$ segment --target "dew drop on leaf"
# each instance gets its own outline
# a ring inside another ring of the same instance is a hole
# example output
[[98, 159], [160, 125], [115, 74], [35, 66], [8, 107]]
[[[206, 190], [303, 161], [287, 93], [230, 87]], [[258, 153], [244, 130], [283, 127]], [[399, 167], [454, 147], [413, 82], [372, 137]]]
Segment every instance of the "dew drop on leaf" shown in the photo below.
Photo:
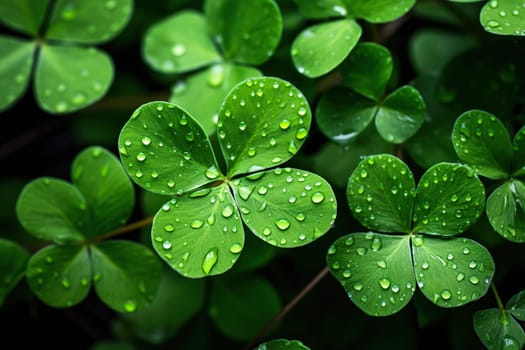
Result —
[[209, 274], [213, 267], [214, 267], [218, 260], [218, 248], [211, 248], [207, 253], [204, 258], [202, 262], [202, 269], [205, 274]]

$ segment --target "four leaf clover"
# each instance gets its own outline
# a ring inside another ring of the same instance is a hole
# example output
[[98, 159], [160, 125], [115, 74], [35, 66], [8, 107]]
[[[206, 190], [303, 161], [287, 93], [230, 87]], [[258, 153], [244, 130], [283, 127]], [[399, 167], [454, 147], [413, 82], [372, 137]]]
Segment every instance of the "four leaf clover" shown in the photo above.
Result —
[[30, 35], [30, 39], [4, 35], [0, 35], [0, 90], [5, 91], [0, 98], [0, 111], [9, 108], [25, 93], [34, 73], [34, 91], [37, 102], [41, 108], [47, 112], [57, 114], [72, 113], [97, 101], [107, 92], [113, 79], [113, 65], [110, 56], [92, 46], [106, 42], [121, 32], [130, 19], [132, 11], [132, 0], [85, 1], [81, 0], [59, 0], [55, 1], [45, 0], [36, 2], [29, 0], [4, 0], [0, 5], [0, 21], [12, 29], [25, 35]]
[[[456, 307], [478, 299], [487, 292], [496, 267], [488, 250], [472, 239], [452, 237], [464, 231], [479, 218], [484, 206], [484, 187], [472, 169], [465, 165], [443, 162], [430, 167], [421, 177], [416, 188], [413, 174], [404, 162], [389, 153], [364, 157], [349, 178], [347, 189], [348, 202], [354, 216], [362, 225], [373, 231], [348, 234], [337, 239], [327, 252], [327, 263], [331, 273], [343, 286], [354, 303], [367, 314], [378, 316], [392, 315], [402, 309], [410, 300], [417, 285], [423, 294], [436, 305], [444, 307]], [[389, 232], [401, 234], [384, 234]]]
[[152, 192], [171, 196], [155, 215], [151, 232], [153, 245], [160, 256], [173, 268], [185, 276], [196, 278], [220, 274], [230, 269], [237, 260], [244, 246], [244, 224], [257, 236], [271, 245], [282, 247], [297, 247], [316, 240], [329, 230], [336, 216], [336, 199], [330, 184], [318, 175], [299, 169], [278, 167], [297, 153], [307, 137], [311, 121], [311, 113], [307, 100], [300, 91], [287, 81], [272, 76], [244, 80], [236, 85], [225, 98], [218, 113], [217, 134], [226, 169], [222, 172], [209, 139], [199, 123], [177, 105], [161, 101], [148, 103], [137, 108], [120, 133], [118, 144], [121, 160], [133, 180], [140, 186]]
[[161, 262], [149, 248], [141, 244], [125, 240], [112, 240], [102, 241], [105, 236], [125, 223], [131, 215], [135, 198], [132, 184], [117, 157], [101, 147], [91, 146], [80, 153], [74, 160], [71, 171], [72, 184], [60, 179], [45, 177], [33, 180], [24, 187], [17, 202], [16, 210], [20, 223], [30, 234], [44, 241], [54, 242], [34, 253], [29, 259], [26, 274], [29, 287], [45, 303], [54, 307], [70, 307], [79, 303], [87, 297], [92, 285], [103, 302], [118, 312], [133, 312], [150, 303], [156, 294], [161, 274]]

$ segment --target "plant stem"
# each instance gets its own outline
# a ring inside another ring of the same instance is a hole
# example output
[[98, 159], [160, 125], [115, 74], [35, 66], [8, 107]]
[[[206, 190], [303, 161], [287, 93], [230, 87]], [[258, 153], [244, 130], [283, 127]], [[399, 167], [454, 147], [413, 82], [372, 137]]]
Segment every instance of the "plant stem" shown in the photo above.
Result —
[[155, 215], [150, 216], [134, 222], [125, 226], [119, 227], [119, 228], [104, 235], [95, 238], [93, 241], [94, 242], [102, 241], [112, 237], [127, 233], [143, 227], [148, 225], [152, 223], [154, 216]]
[[494, 283], [492, 281], [491, 286], [491, 288], [497, 303], [498, 307], [500, 310], [504, 310], [505, 309], [498, 292]]
[[324, 267], [294, 298], [262, 329], [245, 347], [244, 350], [250, 350], [258, 343], [260, 339], [274, 327], [285, 315], [317, 285], [328, 273], [328, 267]]

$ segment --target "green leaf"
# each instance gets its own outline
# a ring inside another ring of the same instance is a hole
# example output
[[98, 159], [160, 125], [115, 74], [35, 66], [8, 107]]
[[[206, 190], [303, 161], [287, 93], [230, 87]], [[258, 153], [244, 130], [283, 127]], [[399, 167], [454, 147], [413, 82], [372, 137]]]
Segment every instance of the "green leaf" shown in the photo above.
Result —
[[84, 1], [82, 0], [57, 0], [54, 6], [49, 25], [44, 37], [47, 39], [69, 41], [86, 44], [98, 44], [106, 42], [118, 35], [128, 23], [132, 14], [133, 0]]
[[427, 237], [415, 236], [412, 241], [412, 249], [414, 265], [418, 286], [424, 295], [435, 304], [441, 307], [457, 307], [477, 300], [485, 295], [493, 278], [495, 267], [492, 257], [487, 249], [473, 240], [465, 238], [442, 239]]
[[486, 31], [493, 34], [502, 35], [506, 35], [525, 36], [525, 13], [523, 9], [522, 3], [512, 0], [493, 0], [486, 3], [481, 10], [480, 15], [480, 22]]
[[0, 96], [0, 112], [9, 108], [24, 94], [28, 87], [31, 76], [31, 70], [33, 63], [33, 57], [36, 46], [34, 42], [29, 42], [24, 40], [20, 40], [0, 35], [0, 91], [4, 91]]
[[93, 236], [106, 233], [126, 223], [132, 212], [135, 200], [133, 185], [123, 168], [121, 162], [114, 155], [104, 148], [97, 146], [92, 146], [85, 149], [77, 155], [72, 164], [71, 175], [73, 183], [83, 194], [89, 209], [91, 225], [88, 233]]
[[91, 253], [94, 287], [97, 294], [104, 303], [112, 309], [118, 312], [132, 312], [137, 311], [148, 305], [154, 300], [160, 283], [162, 267], [161, 262], [155, 254], [147, 247], [136, 242], [120, 240], [110, 240], [92, 246]]
[[347, 12], [345, 2], [345, 0], [325, 0], [321, 1], [301, 0], [294, 0], [294, 2], [298, 7], [301, 13], [306, 17], [312, 19], [322, 19], [334, 17], [341, 17], [346, 16]]
[[342, 63], [360, 39], [362, 30], [359, 24], [353, 20], [347, 19], [340, 19], [316, 24], [306, 28], [298, 34], [292, 43], [291, 48], [291, 54], [292, 60], [298, 72], [310, 78], [315, 78], [326, 74], [334, 69]]
[[308, 101], [298, 89], [288, 82], [278, 78], [270, 77], [262, 77], [247, 80], [236, 85], [230, 92], [221, 106], [218, 119], [218, 129], [219, 143], [228, 168], [228, 177], [249, 172], [253, 172], [282, 164], [295, 155], [303, 144], [308, 134], [311, 122], [311, 113]]
[[222, 49], [223, 54], [226, 59], [232, 59], [237, 62], [254, 65], [259, 65], [265, 62], [270, 58], [280, 42], [283, 26], [281, 15], [278, 5], [274, 0], [254, 0], [250, 1], [224, 0], [209, 0], [204, 3], [205, 12], [210, 33]]
[[173, 86], [170, 102], [179, 106], [184, 109], [200, 123], [207, 135], [210, 135], [216, 131], [216, 126], [219, 109], [223, 101], [227, 95], [237, 84], [246, 79], [262, 76], [262, 73], [257, 69], [225, 62], [215, 64], [204, 70], [190, 76], [185, 80], [181, 80]]
[[474, 313], [473, 318], [473, 325], [476, 333], [487, 349], [522, 349], [525, 344], [525, 333], [523, 329], [520, 325], [514, 318], [510, 316], [506, 310], [492, 309], [485, 310], [479, 310]]
[[360, 233], [346, 235], [337, 239], [329, 248], [326, 259], [328, 267], [331, 273], [342, 285], [355, 305], [368, 315], [377, 316], [386, 316], [394, 314], [406, 306], [411, 299], [416, 286], [409, 248], [409, 236], [398, 236], [379, 234], [371, 232]]
[[158, 291], [154, 299], [151, 304], [133, 313], [126, 313], [121, 315], [121, 322], [138, 338], [152, 344], [161, 344], [166, 342], [170, 339], [189, 321], [202, 309], [205, 299], [205, 285], [204, 280], [200, 280], [184, 278], [170, 269], [163, 269], [163, 273]]
[[513, 176], [516, 177], [525, 175], [525, 125], [518, 130], [514, 137], [513, 144], [513, 159], [512, 163], [513, 167]]
[[395, 156], [388, 154], [366, 156], [359, 163], [348, 179], [346, 194], [350, 209], [355, 218], [364, 226], [370, 229], [385, 232], [410, 232], [410, 222], [415, 193], [415, 181], [412, 173], [406, 164]]
[[9, 293], [13, 290], [24, 276], [26, 271], [26, 266], [29, 258], [29, 254], [27, 250], [16, 242], [4, 239], [0, 239], [0, 307], [1, 307]]
[[4, 0], [0, 2], [0, 22], [2, 22], [6, 25], [16, 30], [22, 31], [22, 32], [36, 36], [37, 35], [43, 20], [50, 0], [42, 0], [38, 1], [30, 0]]
[[348, 143], [352, 141], [366, 129], [374, 117], [378, 108], [376, 102], [367, 98], [361, 96], [348, 89], [341, 87], [336, 87], [331, 89], [321, 96], [316, 107], [315, 119], [321, 132], [333, 141], [337, 143]]
[[135, 110], [120, 132], [118, 143], [121, 161], [134, 182], [145, 189], [159, 194], [172, 195], [183, 193], [215, 181], [221, 177], [209, 139], [199, 124], [187, 113], [176, 105], [161, 101], [155, 101], [143, 104]]
[[410, 60], [415, 70], [420, 73], [440, 72], [451, 59], [464, 52], [473, 48], [475, 44], [473, 38], [463, 34], [459, 34], [446, 30], [430, 28], [424, 28], [417, 31], [411, 36], [409, 44], [409, 50]]
[[520, 180], [509, 180], [495, 188], [487, 199], [486, 206], [486, 212], [490, 223], [496, 232], [509, 241], [520, 243], [525, 242], [525, 185]]
[[229, 338], [239, 341], [247, 341], [255, 337], [262, 328], [267, 324], [278, 314], [282, 307], [279, 295], [275, 289], [267, 280], [255, 275], [239, 275], [234, 278], [228, 279], [213, 279], [210, 290], [209, 303], [209, 315], [216, 327], [225, 335]]
[[277, 168], [232, 181], [231, 185], [244, 222], [255, 235], [270, 244], [276, 246], [286, 248], [302, 246], [316, 240], [327, 232], [333, 223], [336, 215], [337, 207], [335, 195], [329, 183], [317, 175], [306, 171], [289, 168]]
[[146, 63], [154, 69], [163, 73], [180, 73], [196, 69], [210, 64], [221, 59], [220, 55], [209, 36], [205, 18], [202, 14], [192, 10], [185, 10], [179, 12], [153, 24], [146, 32], [142, 46], [142, 54]]
[[505, 307], [507, 311], [513, 315], [513, 316], [522, 321], [525, 321], [525, 291], [520, 291], [509, 299]]
[[347, 58], [341, 65], [341, 74], [345, 85], [362, 95], [376, 101], [380, 100], [384, 93], [393, 71], [393, 62], [391, 53], [386, 47], [372, 42], [361, 42], [351, 51]]
[[393, 2], [390, 0], [344, 0], [348, 11], [348, 16], [352, 18], [361, 18], [372, 23], [383, 23], [392, 21], [409, 12], [416, 2], [415, 0], [400, 0]]
[[377, 130], [386, 141], [397, 144], [405, 142], [410, 138], [419, 130], [423, 123], [426, 115], [426, 106], [422, 96], [417, 89], [411, 86], [406, 85], [397, 89], [386, 97], [376, 115], [375, 122]]
[[416, 232], [447, 236], [461, 233], [478, 220], [483, 211], [485, 202], [485, 190], [483, 184], [470, 167], [459, 164], [442, 162], [430, 167], [421, 177], [417, 188], [413, 218], [414, 226], [413, 232]]
[[461, 160], [471, 165], [479, 175], [492, 179], [503, 179], [508, 177], [512, 169], [511, 165], [512, 157], [512, 144], [508, 133], [501, 120], [489, 113], [481, 110], [470, 110], [460, 115], [455, 122], [452, 134], [452, 140], [456, 153]]
[[20, 194], [16, 204], [16, 211], [18, 219], [20, 223], [28, 233], [40, 239], [48, 241], [82, 241], [85, 239], [83, 231], [89, 222], [89, 215], [86, 200], [76, 187], [69, 183], [63, 180], [46, 177], [42, 177], [34, 180], [25, 185]]
[[254, 350], [310, 350], [310, 348], [305, 346], [301, 341], [297, 340], [278, 339], [274, 339], [263, 343], [257, 346]]
[[263, 268], [265, 266], [269, 265], [276, 256], [278, 252], [278, 248], [270, 245], [260, 239], [256, 235], [249, 234], [245, 236], [245, 241], [242, 253], [230, 272], [229, 273], [230, 275], [234, 273], [238, 274], [252, 271]]
[[244, 246], [244, 231], [235, 202], [226, 183], [215, 187], [198, 190], [185, 197], [175, 198], [164, 204], [154, 217], [153, 226], [151, 232], [153, 246], [158, 254], [168, 265], [181, 274], [190, 278], [198, 278], [221, 274], [230, 269], [237, 260]]
[[26, 275], [27, 281], [30, 288], [41, 301], [52, 307], [60, 308], [71, 307], [83, 301], [89, 293], [91, 285], [91, 271], [90, 258], [86, 247], [82, 246], [68, 245], [49, 245], [32, 255], [29, 260]]
[[42, 45], [35, 73], [35, 91], [37, 102], [47, 112], [55, 114], [71, 113], [87, 106], [97, 101], [105, 95], [113, 81], [113, 66], [110, 56], [103, 52], [92, 48], [88, 48], [68, 46]]

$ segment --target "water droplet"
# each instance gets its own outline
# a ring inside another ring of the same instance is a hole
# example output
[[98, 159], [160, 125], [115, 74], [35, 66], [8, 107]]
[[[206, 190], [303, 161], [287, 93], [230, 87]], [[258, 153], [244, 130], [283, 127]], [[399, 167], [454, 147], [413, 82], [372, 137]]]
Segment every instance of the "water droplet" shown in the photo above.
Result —
[[347, 269], [348, 270], [344, 270], [342, 274], [344, 278], [350, 278], [352, 274], [351, 275], [351, 271]]
[[221, 213], [223, 217], [228, 218], [233, 215], [234, 209], [231, 205], [226, 205], [228, 206], [224, 207]]
[[470, 283], [474, 285], [480, 284], [479, 283], [480, 281], [478, 277], [476, 276], [471, 276], [468, 278]]
[[143, 162], [146, 158], [146, 154], [142, 152], [139, 152], [136, 157], [137, 160], [141, 162]]
[[287, 119], [284, 119], [280, 121], [279, 126], [282, 130], [285, 130], [289, 128], [291, 124], [291, 121]]
[[445, 300], [449, 300], [452, 296], [451, 292], [448, 290], [443, 290], [441, 293], [441, 298], [443, 298]]
[[281, 230], [287, 230], [290, 226], [290, 222], [285, 219], [280, 219], [274, 222], [274, 224]]
[[236, 254], [241, 252], [243, 247], [240, 244], [236, 243], [229, 247], [230, 252]]
[[353, 285], [353, 289], [357, 291], [361, 291], [363, 287], [364, 286], [360, 283], [356, 283]]
[[336, 248], [334, 245], [331, 245], [328, 250], [328, 255], [332, 255], [335, 254], [337, 249]]
[[76, 17], [76, 12], [74, 7], [70, 4], [64, 8], [61, 14], [61, 18], [66, 21], [70, 21], [75, 19]]
[[386, 278], [383, 278], [379, 280], [379, 285], [380, 283], [381, 288], [385, 289], [385, 290], [389, 288], [391, 284], [390, 280]]
[[168, 250], [172, 248], [172, 246], [171, 242], [166, 240], [166, 242], [165, 240], [162, 244], [163, 249]]
[[197, 229], [201, 228], [203, 226], [204, 222], [201, 220], [194, 220], [190, 225], [192, 228]]
[[173, 46], [171, 51], [174, 56], [177, 57], [183, 56], [186, 52], [186, 47], [182, 44], [179, 43], [174, 45]]
[[202, 270], [203, 270], [205, 274], [209, 274], [211, 270], [216, 264], [218, 260], [218, 248], [213, 248], [208, 251], [203, 260], [202, 265]]
[[377, 238], [374, 238], [371, 244], [371, 248], [373, 251], [377, 251], [381, 249], [382, 245], [382, 243], [381, 239], [376, 237]]
[[356, 249], [357, 254], [361, 256], [367, 255], [366, 254], [368, 250], [366, 249], [368, 248], [361, 247], [360, 247]]
[[429, 263], [427, 262], [423, 262], [421, 266], [423, 270], [425, 270], [429, 268]]
[[137, 305], [135, 304], [137, 303], [132, 300], [129, 300], [124, 303], [123, 307], [126, 312], [131, 312], [129, 313], [136, 311]]
[[299, 140], [305, 139], [308, 134], [308, 130], [304, 128], [301, 128], [297, 130], [295, 137]]
[[151, 144], [151, 139], [149, 137], [145, 136], [141, 139], [142, 144], [145, 146], [147, 146]]
[[413, 238], [414, 245], [417, 247], [421, 247], [424, 243], [424, 241], [422, 237], [418, 236], [417, 236]]
[[167, 232], [173, 232], [175, 228], [174, 227], [173, 225], [169, 224], [164, 226], [164, 230]]
[[316, 192], [312, 195], [311, 199], [313, 203], [318, 204], [322, 202], [325, 198], [324, 194], [321, 192]]
[[219, 175], [220, 174], [218, 169], [214, 166], [210, 166], [205, 172], [205, 176], [209, 179], [216, 179]]

